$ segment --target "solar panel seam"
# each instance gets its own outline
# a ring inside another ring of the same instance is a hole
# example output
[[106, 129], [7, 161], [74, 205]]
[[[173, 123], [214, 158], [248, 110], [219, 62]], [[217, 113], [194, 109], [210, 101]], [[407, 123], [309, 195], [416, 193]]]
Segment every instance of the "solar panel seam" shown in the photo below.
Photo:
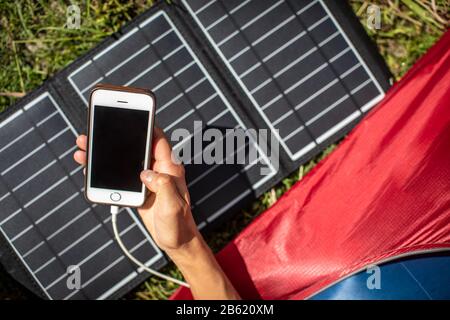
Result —
[[326, 91], [335, 84], [338, 83], [338, 79], [334, 79], [328, 83], [320, 89], [310, 96], [305, 100], [302, 101], [302, 102], [295, 106], [295, 108], [294, 108], [296, 111], [302, 107], [315, 98], [321, 94]]
[[[0, 128], [2, 128], [13, 121], [18, 117], [23, 114], [23, 110], [22, 109], [16, 110], [14, 110], [14, 112], [10, 114], [8, 114], [8, 110], [10, 112], [12, 112], [13, 109], [9, 108], [4, 113], [6, 114], [6, 118], [4, 118], [0, 124]], [[3, 113], [2, 114], [3, 116]]]
[[227, 42], [236, 35], [239, 34], [239, 30], [237, 30], [233, 32], [225, 38], [218, 43], [219, 48], [221, 45], [226, 43]]
[[207, 27], [205, 28], [208, 30], [212, 28], [218, 24], [226, 18], [226, 15], [223, 16]]
[[[167, 35], [173, 32], [173, 30], [171, 29], [167, 31], [162, 34], [158, 37], [151, 41], [151, 42], [153, 45], [156, 44], [156, 43]], [[143, 25], [141, 24], [140, 26], [142, 27]]]
[[226, 109], [227, 110], [224, 110], [216, 116], [207, 122], [208, 125], [210, 125], [219, 119], [224, 115], [230, 111]]
[[[166, 132], [188, 117], [196, 111], [195, 109], [191, 109], [182, 116], [180, 117], [169, 125], [164, 128], [163, 129], [164, 132]], [[200, 106], [197, 110], [201, 108]]]
[[279, 0], [274, 4], [252, 19], [242, 26], [240, 29], [242, 31], [246, 29], [257, 21], [259, 20], [270, 12], [284, 2], [284, 0]]
[[65, 176], [63, 177], [51, 186], [42, 193], [31, 200], [24, 205], [24, 209], [28, 207], [40, 199], [55, 188], [61, 184], [65, 181], [69, 179], [69, 177], [67, 176]]
[[[302, 31], [284, 44], [266, 56], [261, 59], [261, 57], [257, 57], [264, 62], [266, 62], [273, 58], [274, 57], [282, 51], [306, 35], [307, 35], [307, 32], [306, 31]], [[313, 30], [313, 28], [312, 28], [307, 31]], [[250, 46], [249, 46], [250, 48], [252, 47]], [[232, 61], [231, 58], [230, 61]]]
[[[57, 158], [49, 163], [22, 182], [16, 186], [12, 188], [12, 192], [15, 192], [25, 185], [37, 176], [39, 175], [54, 164], [58, 163], [57, 162]], [[65, 152], [59, 156], [58, 155], [58, 159], [61, 159], [66, 156], [77, 147], [73, 147], [71, 148], [70, 148]], [[0, 201], [10, 194], [9, 192], [0, 198]], [[1, 220], [0, 225], [4, 223], [6, 219], [2, 221]], [[13, 217], [12, 216], [11, 214], [8, 218], [9, 218]]]
[[290, 133], [286, 136], [284, 137], [285, 141], [287, 141], [294, 136], [299, 132], [304, 129], [304, 126], [301, 126], [299, 127]]
[[33, 155], [42, 149], [46, 146], [43, 142], [40, 146], [33, 150], [33, 151], [23, 158], [16, 162], [12, 165], [0, 173], [2, 176], [12, 170]]
[[193, 180], [188, 183], [187, 187], [189, 188], [193, 186], [204, 177], [212, 172], [219, 167], [219, 164], [215, 164], [215, 165], [211, 167], [205, 171], [200, 175]]
[[[316, 51], [319, 48], [315, 47], [303, 54], [293, 61], [276, 73], [274, 74], [274, 78], [278, 78], [279, 76], [283, 74], [291, 68], [303, 60]], [[240, 75], [241, 78], [244, 78], [242, 77], [244, 76]]]
[[139, 29], [138, 27], [134, 27], [133, 29], [124, 34], [121, 34], [119, 38], [111, 44], [109, 45], [107, 49], [102, 50], [93, 57], [93, 60], [97, 60], [106, 54], [110, 50], [124, 42], [126, 40], [137, 32]]
[[57, 255], [60, 256], [64, 255], [66, 253], [84, 240], [100, 228], [104, 227], [103, 226], [103, 223], [98, 223], [100, 224], [97, 224], [92, 228], [88, 231], [84, 233], [81, 237], [79, 237], [73, 242], [68, 246], [64, 247], [65, 248], [58, 252], [57, 251]]
[[319, 118], [338, 105], [347, 99], [351, 97], [350, 96], [349, 94], [346, 94], [340, 98], [332, 104], [319, 113], [315, 116], [306, 122], [306, 125], [309, 125], [313, 123], [319, 119]]
[[186, 93], [190, 92], [207, 79], [206, 77], [202, 77], [201, 79], [196, 82], [186, 89]]

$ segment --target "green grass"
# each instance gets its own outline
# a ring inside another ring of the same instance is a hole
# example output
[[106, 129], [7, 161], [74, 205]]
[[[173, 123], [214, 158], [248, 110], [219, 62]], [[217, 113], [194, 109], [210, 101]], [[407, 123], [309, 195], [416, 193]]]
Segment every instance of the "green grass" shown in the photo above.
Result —
[[[118, 0], [94, 1], [76, 1], [81, 9], [81, 28], [77, 30], [65, 29], [67, 1], [24, 0], [15, 2], [0, 0], [0, 63], [2, 67], [0, 71], [0, 112], [5, 110], [20, 98], [40, 85], [47, 79], [95, 46], [102, 39], [118, 30], [122, 26], [140, 13], [151, 7], [153, 1], [140, 0], [125, 4]], [[441, 36], [448, 26], [450, 3], [446, 0], [380, 0], [372, 1], [350, 0], [351, 5], [365, 27], [367, 5], [376, 4], [380, 6], [382, 15], [381, 30], [366, 30], [376, 43], [380, 52], [397, 81], [427, 49]], [[207, 237], [207, 240], [215, 252], [219, 250], [234, 237], [256, 216], [272, 205], [281, 195], [306, 174], [322, 159], [337, 146], [333, 144], [321, 154], [297, 170], [275, 187], [263, 195], [249, 207], [237, 214], [235, 218]], [[125, 298], [134, 299], [165, 299], [177, 288], [172, 284], [152, 277]], [[19, 298], [24, 297], [7, 276], [0, 270], [0, 298]], [[162, 270], [177, 277], [182, 277], [174, 265], [169, 265]]]

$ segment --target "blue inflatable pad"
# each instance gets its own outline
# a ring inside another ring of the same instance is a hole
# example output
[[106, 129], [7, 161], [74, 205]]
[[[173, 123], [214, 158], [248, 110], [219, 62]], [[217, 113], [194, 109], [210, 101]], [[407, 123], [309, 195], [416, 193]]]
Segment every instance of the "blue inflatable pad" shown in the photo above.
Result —
[[[450, 299], [450, 253], [437, 255], [417, 256], [406, 259], [397, 260], [379, 266], [378, 270], [374, 269], [370, 269], [362, 271], [341, 281], [312, 297], [311, 300], [443, 300]], [[379, 281], [375, 280], [378, 275]]]

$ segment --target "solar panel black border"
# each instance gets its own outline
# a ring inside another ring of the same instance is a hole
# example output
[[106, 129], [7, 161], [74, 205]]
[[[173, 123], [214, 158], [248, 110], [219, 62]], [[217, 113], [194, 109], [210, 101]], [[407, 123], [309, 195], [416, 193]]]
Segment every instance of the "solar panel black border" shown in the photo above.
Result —
[[[86, 125], [86, 111], [83, 102], [67, 81], [67, 77], [91, 58], [113, 43], [126, 33], [153, 15], [160, 10], [165, 11], [201, 62], [205, 66], [219, 88], [225, 96], [232, 104], [236, 112], [248, 127], [261, 128], [267, 128], [263, 119], [256, 115], [246, 95], [235, 82], [232, 76], [211, 46], [196, 23], [179, 0], [175, 0], [172, 6], [161, 1], [157, 3], [149, 10], [122, 28], [115, 34], [105, 39], [96, 47], [64, 69], [53, 78], [48, 80], [40, 87], [0, 115], [0, 122], [47, 90], [57, 102], [74, 127], [80, 132], [84, 132]], [[347, 3], [340, 1], [324, 1], [333, 13], [334, 17], [347, 35], [358, 49], [360, 54], [384, 90], [388, 90], [391, 76], [381, 57], [361, 26], [358, 20]], [[0, 260], [10, 274], [27, 288], [39, 296], [47, 298], [2, 236], [0, 236]], [[292, 162], [285, 152], [281, 151], [280, 167], [278, 173], [260, 187], [253, 195], [258, 196], [314, 155], [321, 148], [345, 135], [358, 121], [354, 121], [343, 128], [321, 144], [311, 152]], [[144, 279], [147, 275], [141, 274], [120, 289], [110, 298], [119, 297], [129, 291]], [[158, 264], [162, 266], [166, 264], [164, 257]], [[216, 220], [218, 226], [226, 218]]]

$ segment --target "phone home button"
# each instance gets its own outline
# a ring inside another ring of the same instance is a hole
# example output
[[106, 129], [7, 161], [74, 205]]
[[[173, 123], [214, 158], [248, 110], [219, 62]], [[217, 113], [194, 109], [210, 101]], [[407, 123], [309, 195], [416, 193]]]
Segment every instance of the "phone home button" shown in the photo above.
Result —
[[110, 198], [111, 200], [116, 202], [121, 200], [121, 196], [120, 193], [115, 192], [110, 194]]

